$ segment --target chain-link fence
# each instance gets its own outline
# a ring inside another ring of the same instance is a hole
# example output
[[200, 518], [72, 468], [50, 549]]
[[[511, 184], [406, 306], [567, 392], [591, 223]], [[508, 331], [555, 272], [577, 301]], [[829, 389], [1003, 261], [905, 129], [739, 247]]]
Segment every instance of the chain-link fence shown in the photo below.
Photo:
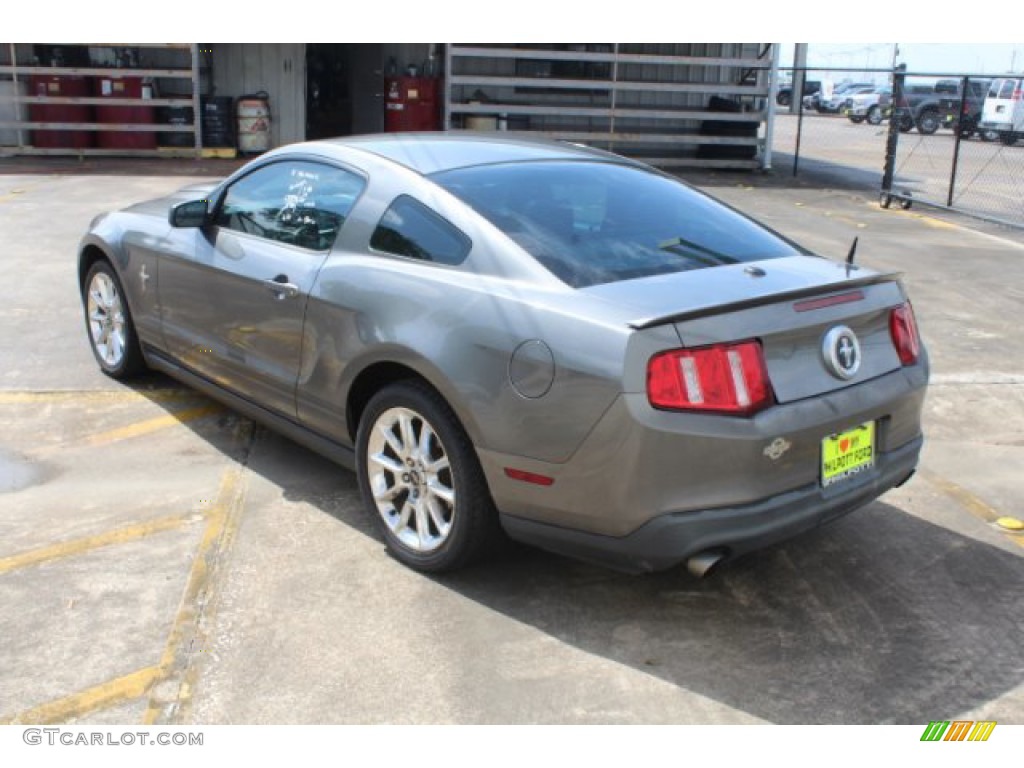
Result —
[[814, 170], [830, 170], [839, 172], [865, 187], [879, 189], [885, 149], [888, 107], [891, 101], [891, 70], [808, 70], [792, 71], [792, 80], [782, 80], [778, 88], [773, 144], [773, 166], [780, 172], [791, 172], [795, 175]]
[[[776, 169], [796, 175], [813, 169], [839, 172], [847, 182], [879, 191], [883, 205], [895, 200], [906, 207], [914, 200], [958, 210], [1024, 227], [1024, 76], [927, 75], [888, 70], [829, 71], [809, 70], [797, 72], [792, 84], [780, 84], [773, 147]], [[802, 99], [796, 96], [803, 74]]]

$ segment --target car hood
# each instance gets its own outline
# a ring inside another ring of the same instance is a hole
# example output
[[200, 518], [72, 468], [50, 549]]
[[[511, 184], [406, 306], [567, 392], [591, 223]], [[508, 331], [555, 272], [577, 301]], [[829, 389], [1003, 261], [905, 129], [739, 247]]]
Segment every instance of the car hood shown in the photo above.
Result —
[[205, 198], [217, 186], [217, 182], [206, 182], [186, 186], [167, 196], [137, 203], [125, 208], [125, 212], [131, 213], [166, 217], [171, 207], [178, 203]]
[[800, 255], [689, 271], [605, 284], [584, 288], [584, 292], [634, 312], [631, 327], [644, 328], [705, 315], [722, 313], [787, 299], [794, 299], [856, 286], [897, 280], [899, 275], [892, 273], [882, 274], [866, 268], [855, 267], [848, 269], [846, 264], [812, 256]]

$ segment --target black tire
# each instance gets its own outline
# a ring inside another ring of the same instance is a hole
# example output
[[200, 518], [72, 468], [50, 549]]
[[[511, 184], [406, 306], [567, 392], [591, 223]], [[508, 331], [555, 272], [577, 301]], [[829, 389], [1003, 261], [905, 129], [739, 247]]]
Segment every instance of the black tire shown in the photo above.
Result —
[[937, 132], [941, 124], [938, 112], [932, 109], [926, 109], [918, 116], [917, 125], [918, 132], [924, 135], [931, 135]]
[[867, 123], [873, 126], [881, 124], [883, 117], [880, 107], [876, 105], [869, 108], [866, 117]]
[[899, 119], [898, 128], [899, 131], [905, 133], [910, 131], [914, 128], [914, 123], [912, 119], [909, 115], [904, 115]]
[[849, 119], [852, 123], [857, 124], [863, 123], [865, 119], [865, 116], [860, 116], [848, 115]]
[[144, 371], [146, 366], [122, 284], [115, 270], [107, 260], [99, 260], [89, 269], [81, 289], [86, 329], [92, 352], [103, 373], [117, 380], [130, 378]]
[[1012, 132], [1003, 132], [998, 136], [1001, 143], [1007, 146], [1013, 146], [1017, 141], [1019, 137], [1019, 134]]
[[[466, 566], [495, 550], [503, 538], [496, 511], [474, 448], [450, 407], [432, 388], [420, 381], [408, 380], [388, 385], [370, 399], [360, 418], [356, 443], [356, 456], [358, 480], [365, 507], [378, 526], [389, 550], [397, 560], [418, 571], [432, 573], [452, 571]], [[429, 428], [436, 439], [427, 440], [431, 456], [416, 455], [403, 457], [393, 446], [393, 441], [402, 444], [406, 439], [388, 426], [399, 413], [409, 417], [411, 444], [418, 452], [425, 428]], [[432, 480], [446, 492], [453, 492], [450, 504], [431, 494], [429, 466], [440, 459], [447, 459], [448, 468], [438, 471]], [[423, 511], [422, 519], [411, 507], [402, 524], [401, 515], [407, 505], [420, 503], [427, 507], [433, 502], [447, 530], [443, 530], [433, 515]], [[376, 449], [388, 464], [372, 461], [370, 452]], [[424, 545], [424, 537], [441, 539], [431, 549]], [[374, 495], [374, 486], [388, 499], [381, 500], [382, 511]], [[421, 519], [426, 521], [424, 535], [419, 529]], [[388, 466], [401, 467], [401, 474]], [[395, 441], [382, 436], [387, 431]], [[417, 538], [419, 547], [409, 542]]]
[[791, 103], [791, 93], [787, 91], [780, 91], [777, 95], [776, 99], [778, 106], [788, 107]]
[[964, 116], [961, 120], [954, 122], [954, 132], [960, 139], [968, 139], [975, 135], [977, 128], [977, 119], [971, 116]]
[[989, 129], [979, 131], [979, 137], [985, 142], [991, 142], [999, 140], [999, 135], [997, 132]]

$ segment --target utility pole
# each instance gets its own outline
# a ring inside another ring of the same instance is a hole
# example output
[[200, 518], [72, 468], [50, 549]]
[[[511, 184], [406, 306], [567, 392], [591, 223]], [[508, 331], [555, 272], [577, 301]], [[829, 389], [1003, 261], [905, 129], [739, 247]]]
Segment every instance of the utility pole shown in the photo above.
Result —
[[789, 107], [789, 113], [797, 113], [800, 109], [800, 101], [803, 95], [805, 86], [808, 47], [808, 43], [796, 43], [794, 49], [793, 75], [791, 81], [791, 101]]

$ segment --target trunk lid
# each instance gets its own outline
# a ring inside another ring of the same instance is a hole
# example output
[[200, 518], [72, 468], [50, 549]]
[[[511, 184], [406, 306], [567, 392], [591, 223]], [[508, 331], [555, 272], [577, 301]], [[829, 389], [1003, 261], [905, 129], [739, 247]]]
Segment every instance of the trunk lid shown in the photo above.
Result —
[[[889, 311], [906, 300], [896, 275], [855, 268], [848, 271], [846, 265], [802, 255], [595, 286], [584, 290], [614, 303], [636, 307], [637, 319], [630, 324], [636, 329], [672, 324], [686, 348], [753, 339], [761, 341], [768, 373], [777, 401], [784, 403], [832, 391], [897, 370], [901, 365], [889, 331]], [[838, 325], [852, 330], [860, 344], [860, 368], [846, 379], [830, 368], [826, 337]]]

